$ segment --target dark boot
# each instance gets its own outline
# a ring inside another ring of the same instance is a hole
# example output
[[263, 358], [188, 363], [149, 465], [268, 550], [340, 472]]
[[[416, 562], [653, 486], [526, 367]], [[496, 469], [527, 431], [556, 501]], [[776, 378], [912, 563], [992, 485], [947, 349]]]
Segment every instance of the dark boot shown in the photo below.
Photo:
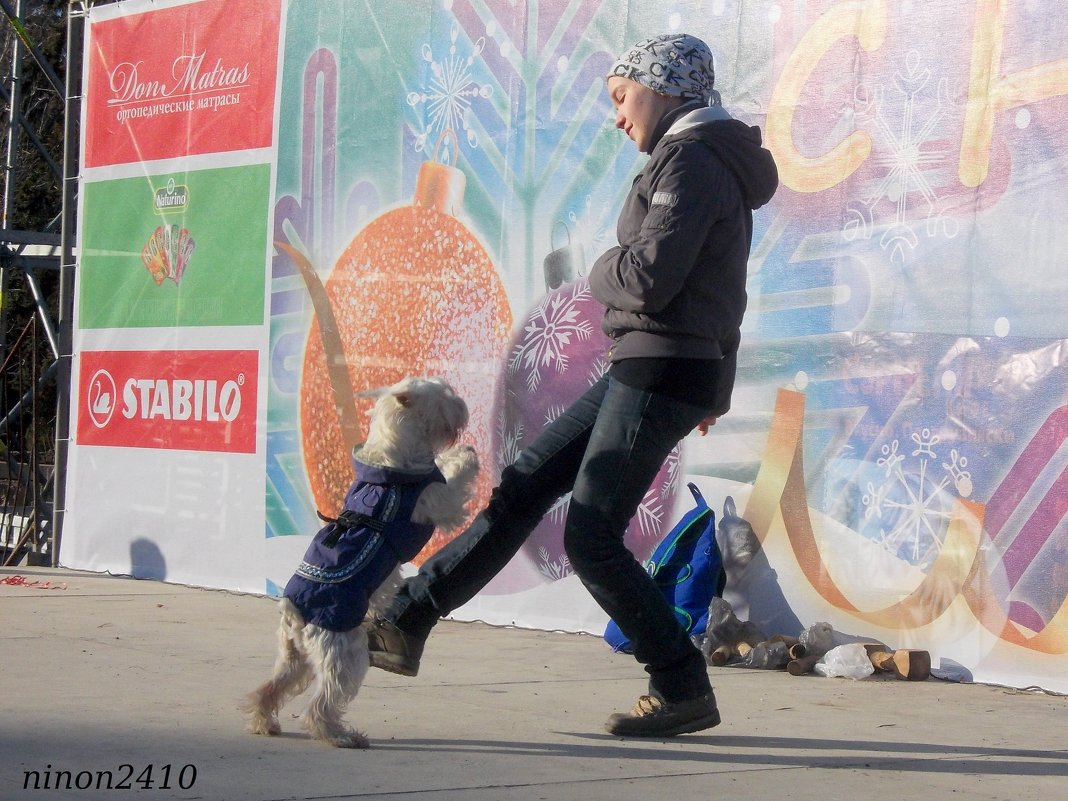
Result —
[[368, 636], [369, 660], [371, 666], [401, 675], [414, 677], [418, 673], [421, 656], [425, 645], [425, 640], [405, 634], [394, 624], [382, 618], [375, 618], [362, 624]]
[[632, 712], [612, 714], [606, 724], [606, 730], [612, 735], [640, 737], [668, 737], [711, 728], [719, 724], [721, 720], [713, 693], [698, 698], [679, 702], [664, 702], [652, 696], [641, 696]]

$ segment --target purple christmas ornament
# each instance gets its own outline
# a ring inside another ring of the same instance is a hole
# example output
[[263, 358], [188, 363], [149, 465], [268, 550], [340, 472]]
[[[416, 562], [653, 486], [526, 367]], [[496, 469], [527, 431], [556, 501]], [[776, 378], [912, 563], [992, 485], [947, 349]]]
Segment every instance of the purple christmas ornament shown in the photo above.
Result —
[[[494, 450], [502, 467], [512, 463], [520, 451], [609, 369], [606, 354], [611, 341], [599, 330], [604, 308], [592, 296], [585, 278], [561, 285], [547, 294], [528, 313], [512, 341], [498, 393]], [[647, 559], [669, 524], [678, 482], [678, 447], [663, 465], [624, 535], [626, 545], [639, 561]], [[568, 494], [553, 507], [522, 547], [547, 582], [557, 580], [573, 573], [563, 547], [564, 523], [570, 498]]]

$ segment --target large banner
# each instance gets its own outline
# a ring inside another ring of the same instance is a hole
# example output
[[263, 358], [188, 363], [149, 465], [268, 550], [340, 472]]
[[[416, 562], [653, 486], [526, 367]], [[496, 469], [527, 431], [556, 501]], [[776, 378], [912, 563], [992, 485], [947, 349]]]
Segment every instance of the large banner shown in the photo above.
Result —
[[[728, 595], [738, 613], [779, 634], [825, 619], [841, 632], [929, 650], [957, 676], [1068, 691], [1068, 316], [1068, 235], [1060, 221], [1068, 207], [1068, 31], [1045, 4], [983, 0], [772, 2], [768, 0], [583, 0], [356, 2], [352, 0], [129, 2], [93, 9], [87, 34], [73, 420], [63, 564], [271, 594], [284, 585], [324, 513], [335, 514], [352, 475], [348, 452], [361, 438], [368, 401], [358, 394], [410, 374], [441, 374], [457, 387], [473, 411], [468, 436], [485, 466], [477, 491], [484, 502], [503, 467], [607, 367], [599, 308], [585, 284], [586, 267], [615, 240], [615, 217], [643, 158], [616, 128], [603, 77], [622, 48], [656, 32], [687, 31], [708, 41], [717, 59], [717, 86], [731, 115], [760, 127], [779, 167], [782, 188], [756, 218], [738, 382], [731, 412], [704, 438], [688, 437], [668, 459], [625, 535], [640, 559], [685, 509], [692, 480], [717, 508], [730, 500], [753, 528], [750, 558], [731, 574]], [[555, 506], [515, 559], [457, 617], [599, 633], [606, 620], [577, 582], [561, 543], [568, 498]], [[440, 531], [410, 569], [445, 544]]]

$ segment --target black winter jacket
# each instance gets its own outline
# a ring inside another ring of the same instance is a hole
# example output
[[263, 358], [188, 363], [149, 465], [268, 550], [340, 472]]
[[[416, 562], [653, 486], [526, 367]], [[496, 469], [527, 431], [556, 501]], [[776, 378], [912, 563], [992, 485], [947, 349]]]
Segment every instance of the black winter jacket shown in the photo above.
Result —
[[778, 186], [777, 171], [770, 152], [762, 147], [759, 129], [734, 120], [720, 107], [705, 107], [679, 115], [652, 149], [648, 162], [636, 178], [616, 223], [619, 245], [608, 250], [593, 265], [589, 278], [592, 295], [607, 307], [601, 328], [615, 342], [609, 353], [611, 362], [634, 357], [717, 359], [736, 352], [747, 299], [745, 287], [753, 224], [752, 211], [768, 202]]

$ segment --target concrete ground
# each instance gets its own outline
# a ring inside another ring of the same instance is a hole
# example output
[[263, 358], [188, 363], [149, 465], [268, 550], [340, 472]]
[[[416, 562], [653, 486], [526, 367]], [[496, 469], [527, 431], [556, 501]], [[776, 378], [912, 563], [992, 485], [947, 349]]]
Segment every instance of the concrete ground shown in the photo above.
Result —
[[369, 751], [339, 751], [308, 740], [297, 725], [298, 701], [283, 713], [283, 735], [271, 738], [246, 735], [236, 702], [266, 676], [274, 659], [275, 603], [266, 598], [49, 568], [0, 569], [0, 581], [18, 575], [43, 586], [0, 584], [0, 800], [15, 799], [357, 799], [428, 799], [452, 801], [609, 799], [615, 801], [674, 799], [841, 801], [902, 801], [939, 799], [1058, 799], [1068, 784], [1068, 699], [1062, 696], [939, 681], [907, 682], [875, 677], [858, 681], [733, 668], [709, 668], [725, 722], [712, 731], [663, 740], [624, 739], [603, 733], [603, 722], [611, 711], [628, 709], [645, 688], [644, 674], [630, 657], [613, 654], [599, 638], [445, 621], [429, 641], [419, 677], [410, 680], [373, 669], [347, 717], [373, 740]]

